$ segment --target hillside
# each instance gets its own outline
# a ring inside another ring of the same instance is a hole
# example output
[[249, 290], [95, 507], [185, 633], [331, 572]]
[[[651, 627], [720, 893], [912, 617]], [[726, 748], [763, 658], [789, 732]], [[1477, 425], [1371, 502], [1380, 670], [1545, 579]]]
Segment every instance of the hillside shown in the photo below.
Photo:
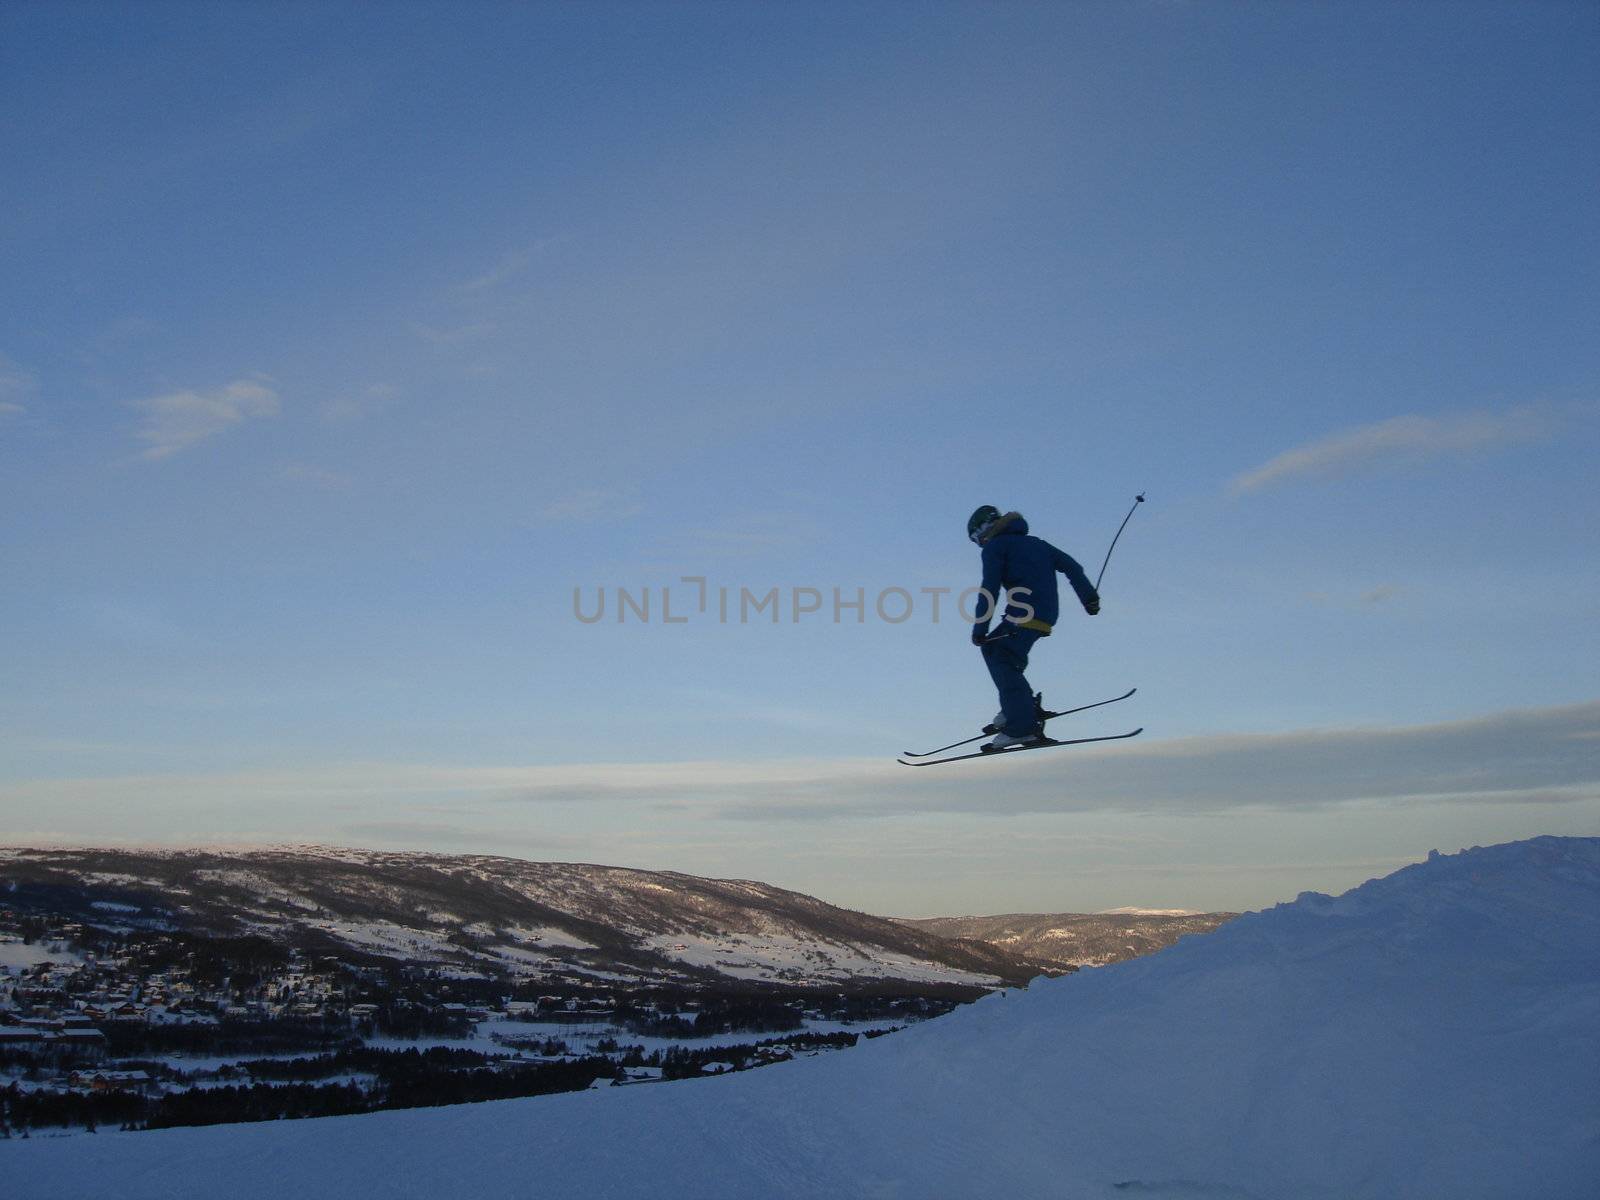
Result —
[[1600, 839], [1543, 839], [1435, 856], [1334, 899], [1312, 893], [1150, 956], [1000, 994], [845, 1055], [796, 1062], [721, 1079], [348, 1118], [33, 1141], [0, 1147], [9, 1189], [22, 1196], [93, 1195], [114, 1198], [430, 1197], [601, 1195], [609, 1197], [1294, 1197], [1300, 1200], [1590, 1198], [1600, 1164]]
[[582, 983], [694, 984], [716, 982], [838, 988], [903, 983], [973, 989], [1024, 982], [1046, 968], [1016, 953], [980, 942], [953, 940], [762, 883], [584, 864], [531, 862], [503, 857], [297, 847], [265, 850], [0, 849], [0, 884], [7, 907], [73, 915], [101, 927], [177, 929], [220, 936], [258, 935], [350, 960], [397, 959], [454, 973]]
[[1015, 914], [901, 920], [903, 924], [946, 938], [979, 941], [1060, 968], [1107, 965], [1154, 952], [1171, 945], [1186, 935], [1208, 933], [1238, 914], [1232, 913], [1149, 912], [1141, 910], [1120, 910], [1104, 913]]

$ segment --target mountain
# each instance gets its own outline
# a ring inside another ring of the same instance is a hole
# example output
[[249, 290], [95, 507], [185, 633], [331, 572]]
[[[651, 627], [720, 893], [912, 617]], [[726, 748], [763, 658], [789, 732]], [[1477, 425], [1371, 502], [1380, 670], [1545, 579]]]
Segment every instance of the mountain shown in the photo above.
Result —
[[69, 914], [102, 927], [156, 928], [223, 936], [259, 935], [350, 961], [398, 960], [451, 972], [581, 983], [690, 984], [741, 982], [829, 988], [909, 984], [970, 990], [1024, 982], [1048, 967], [1013, 952], [979, 942], [950, 939], [761, 883], [584, 864], [531, 862], [501, 857], [298, 847], [242, 850], [0, 849], [0, 897], [8, 908]]
[[901, 919], [903, 924], [946, 938], [980, 941], [1061, 968], [1104, 965], [1152, 953], [1190, 934], [1208, 933], [1239, 914], [1231, 913], [1202, 913], [1174, 910], [1119, 909], [1097, 914], [1016, 914], [917, 919]]
[[1600, 838], [1541, 838], [1430, 858], [1336, 898], [1311, 893], [1149, 956], [996, 994], [852, 1051], [715, 1079], [354, 1117], [11, 1142], [0, 1151], [12, 1195], [251, 1200], [573, 1194], [633, 1198], [1038, 1196], [1092, 1200], [1137, 1197], [1386, 1200], [1398, 1196], [1483, 1200], [1588, 1200], [1600, 1166]]

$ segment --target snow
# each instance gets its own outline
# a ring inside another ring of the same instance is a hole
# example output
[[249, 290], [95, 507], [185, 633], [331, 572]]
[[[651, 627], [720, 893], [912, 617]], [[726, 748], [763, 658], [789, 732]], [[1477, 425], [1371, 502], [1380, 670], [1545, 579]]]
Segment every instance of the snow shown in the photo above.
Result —
[[83, 956], [59, 942], [25, 942], [20, 938], [0, 938], [0, 971], [25, 971], [32, 966], [42, 966], [46, 963], [60, 963], [65, 966], [83, 962]]
[[713, 969], [732, 978], [814, 984], [824, 984], [871, 977], [926, 982], [947, 982], [990, 987], [999, 985], [999, 979], [878, 948], [771, 931], [752, 935], [728, 933], [709, 937], [683, 933], [658, 935], [641, 940], [642, 946], [688, 965]]
[[314, 911], [319, 907], [306, 896], [289, 888], [262, 872], [241, 867], [225, 869], [197, 869], [192, 872], [195, 880], [220, 884], [251, 897], [255, 901], [270, 900], [300, 911]]
[[335, 920], [311, 922], [315, 927], [333, 935], [348, 945], [379, 955], [402, 958], [448, 957], [454, 949], [446, 937], [431, 932], [384, 921]]
[[[81, 879], [87, 883], [105, 886], [141, 889], [163, 889], [164, 885], [158, 880], [126, 873], [108, 872], [91, 872], [82, 872]], [[132, 911], [139, 911], [136, 907]]]
[[0, 968], [9, 971], [18, 971], [48, 963], [80, 963], [82, 957], [58, 943], [45, 944], [41, 943], [28, 944], [19, 939], [0, 938]]
[[1600, 839], [1543, 839], [1431, 858], [1335, 899], [1312, 893], [1150, 956], [1004, 993], [853, 1050], [717, 1078], [475, 1105], [327, 1119], [0, 1143], [8, 1195], [275, 1200], [289, 1195], [453, 1200], [498, 1195], [738, 1198], [1030, 1196], [1079, 1200], [1144, 1195], [1358, 1200], [1400, 1197], [1591, 1199], [1600, 1167]]
[[579, 950], [588, 951], [598, 949], [595, 944], [575, 936], [556, 926], [526, 927], [513, 925], [505, 928], [504, 932], [518, 941], [537, 944], [538, 947], [546, 949]]
[[[859, 1035], [900, 1029], [904, 1023], [881, 1019], [857, 1022], [807, 1019], [800, 1029], [785, 1032], [743, 1029], [692, 1036], [655, 1036], [637, 1033], [611, 1021], [583, 1024], [495, 1019], [477, 1024], [478, 1040], [436, 1038], [414, 1042], [397, 1039], [366, 1039], [368, 1045], [396, 1048], [434, 1044], [473, 1049], [485, 1053], [509, 1053], [505, 1042], [542, 1042], [548, 1040], [564, 1041], [574, 1054], [597, 1053], [596, 1045], [609, 1039], [624, 1047], [640, 1047], [645, 1054], [673, 1049], [690, 1050], [746, 1045], [814, 1034], [849, 1033]], [[695, 1013], [684, 1014], [692, 1019]]]

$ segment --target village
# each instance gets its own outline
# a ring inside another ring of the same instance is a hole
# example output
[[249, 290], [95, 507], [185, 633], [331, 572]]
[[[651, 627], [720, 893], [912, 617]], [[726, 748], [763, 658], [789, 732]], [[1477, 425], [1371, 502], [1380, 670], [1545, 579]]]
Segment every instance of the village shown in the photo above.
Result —
[[30, 1131], [146, 1127], [319, 1114], [654, 1082], [732, 1072], [838, 1049], [948, 1010], [950, 1004], [919, 997], [638, 994], [580, 980], [538, 992], [526, 981], [447, 975], [394, 963], [353, 962], [255, 938], [228, 939], [128, 928], [0, 908], [0, 1136], [30, 1136]]

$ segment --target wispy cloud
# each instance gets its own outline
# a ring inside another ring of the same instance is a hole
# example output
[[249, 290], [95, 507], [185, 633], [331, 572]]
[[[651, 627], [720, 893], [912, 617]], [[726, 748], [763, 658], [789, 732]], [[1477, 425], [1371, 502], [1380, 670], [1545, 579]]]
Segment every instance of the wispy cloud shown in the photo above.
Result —
[[1556, 423], [1550, 411], [1524, 406], [1502, 413], [1476, 412], [1435, 417], [1405, 415], [1339, 432], [1281, 453], [1261, 465], [1236, 476], [1228, 486], [1235, 495], [1255, 491], [1303, 476], [1334, 476], [1386, 461], [1417, 461], [1546, 439], [1555, 432]]
[[1511, 711], [1474, 719], [1411, 727], [1210, 736], [1025, 755], [1003, 764], [965, 764], [931, 771], [913, 770], [879, 759], [721, 761], [486, 767], [362, 764], [277, 772], [18, 781], [0, 785], [0, 811], [56, 811], [61, 804], [155, 803], [214, 807], [220, 796], [241, 807], [299, 805], [352, 818], [399, 804], [445, 805], [464, 819], [470, 810], [554, 805], [592, 816], [603, 808], [629, 813], [635, 825], [656, 813], [661, 821], [736, 824], [847, 821], [894, 816], [965, 814], [986, 818], [1097, 812], [1204, 814], [1244, 810], [1291, 812], [1347, 806], [1394, 808], [1422, 805], [1524, 805], [1600, 802], [1600, 762], [1593, 751], [1600, 731], [1600, 701], [1555, 708]]
[[161, 331], [162, 325], [153, 319], [139, 315], [127, 315], [110, 320], [98, 333], [94, 340], [96, 346], [101, 349], [130, 345], [149, 338]]
[[[738, 764], [677, 764], [601, 769], [566, 780], [528, 778], [506, 797], [535, 802], [581, 789], [591, 803], [609, 797], [652, 801], [684, 816], [752, 821], [815, 821], [935, 813], [963, 813], [986, 816], [1095, 811], [1208, 813], [1245, 809], [1295, 811], [1344, 805], [1489, 804], [1565, 803], [1600, 799], [1600, 764], [1593, 752], [1593, 737], [1600, 728], [1600, 701], [1552, 709], [1512, 711], [1469, 720], [1410, 727], [1210, 736], [1060, 752], [1070, 757], [1025, 756], [1002, 766], [971, 764], [929, 771], [857, 760]], [[974, 771], [1004, 770], [1004, 786], [975, 786]]]
[[487, 292], [522, 274], [541, 253], [559, 240], [554, 238], [539, 239], [530, 245], [517, 248], [508, 252], [481, 273], [454, 285], [451, 290], [459, 294], [469, 295]]
[[281, 469], [281, 478], [288, 482], [312, 487], [328, 489], [340, 489], [348, 487], [353, 482], [349, 475], [319, 467], [305, 464], [291, 464]]
[[148, 460], [163, 459], [210, 439], [248, 420], [274, 416], [281, 410], [278, 395], [272, 388], [257, 380], [239, 380], [213, 392], [182, 391], [133, 402], [133, 406], [144, 414], [144, 421], [136, 436], [146, 446], [140, 456]]
[[795, 514], [755, 512], [740, 514], [730, 514], [715, 521], [679, 530], [653, 549], [652, 554], [679, 562], [704, 559], [743, 558], [789, 552], [817, 543], [823, 532], [813, 520]]
[[1342, 592], [1336, 595], [1323, 591], [1305, 593], [1304, 599], [1313, 604], [1347, 608], [1366, 608], [1385, 604], [1404, 594], [1404, 589], [1394, 583], [1381, 583], [1357, 592]]
[[448, 327], [417, 322], [413, 326], [416, 333], [425, 341], [436, 346], [456, 346], [480, 340], [495, 333], [498, 327], [493, 321], [484, 321], [457, 325]]
[[544, 505], [536, 514], [539, 520], [546, 522], [587, 522], [622, 519], [638, 515], [645, 507], [629, 493], [619, 489], [589, 488], [574, 491]]
[[37, 380], [35, 376], [4, 354], [0, 352], [0, 420], [23, 415], [27, 412], [27, 403], [37, 390]]
[[391, 384], [373, 384], [362, 391], [337, 397], [322, 405], [321, 414], [324, 420], [335, 423], [342, 423], [360, 420], [376, 414], [393, 403], [399, 391]]
[[96, 637], [125, 645], [156, 649], [170, 649], [190, 643], [190, 635], [161, 608], [147, 601], [125, 596], [85, 596], [63, 600], [61, 608], [79, 623], [83, 631]]

